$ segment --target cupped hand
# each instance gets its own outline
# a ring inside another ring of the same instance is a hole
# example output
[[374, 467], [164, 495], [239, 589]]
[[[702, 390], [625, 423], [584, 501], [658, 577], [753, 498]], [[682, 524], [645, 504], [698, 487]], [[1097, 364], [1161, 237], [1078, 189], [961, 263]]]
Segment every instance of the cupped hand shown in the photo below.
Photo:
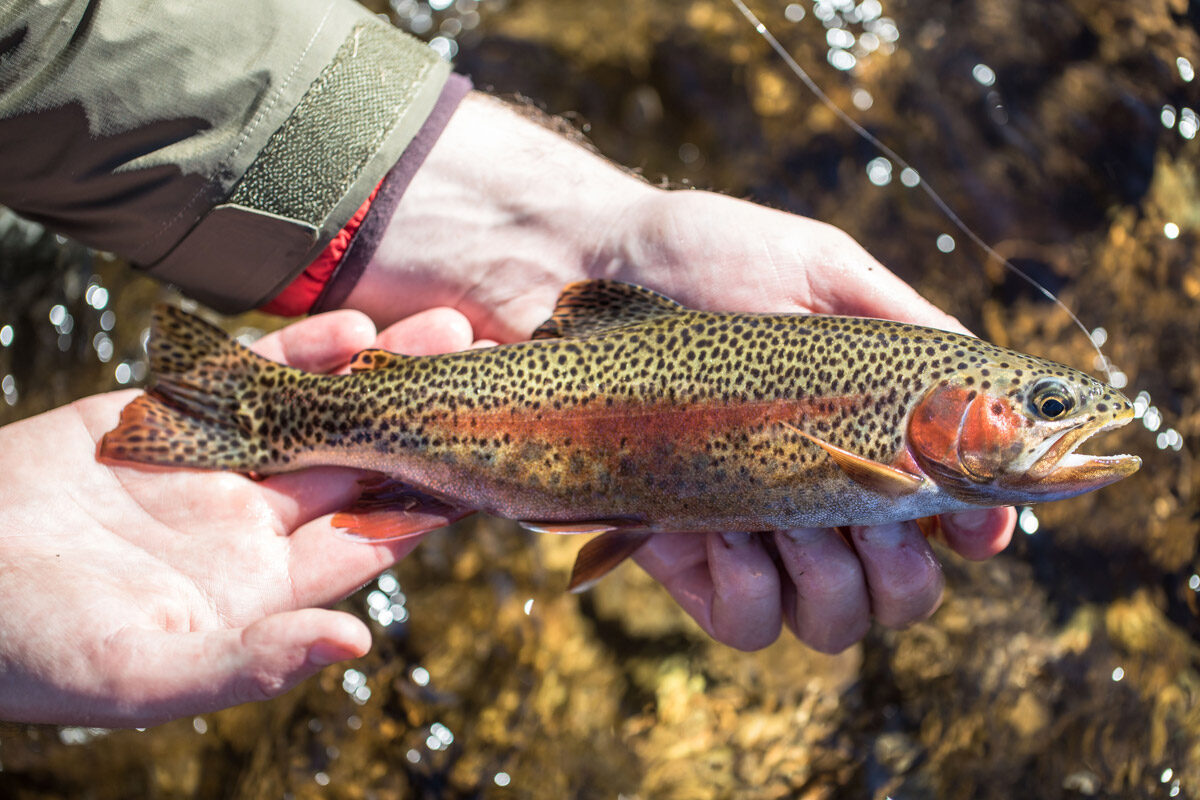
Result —
[[[660, 191], [493, 100], [473, 93], [465, 100], [409, 186], [370, 265], [347, 302], [383, 322], [426, 305], [453, 305], [466, 314], [479, 334], [504, 342], [523, 339], [549, 315], [559, 291], [569, 282], [587, 278], [615, 278], [652, 287], [691, 307], [746, 312], [816, 312], [882, 317], [959, 331], [964, 328], [881, 265], [843, 232], [826, 224], [704, 191]], [[915, 522], [868, 527], [758, 533], [656, 535], [635, 557], [713, 637], [741, 649], [755, 649], [775, 641], [784, 623], [812, 648], [835, 653], [862, 638], [872, 617], [885, 626], [902, 627], [931, 614], [940, 602], [943, 576], [937, 559]], [[942, 537], [952, 550], [967, 558], [984, 559], [1004, 549], [1014, 529], [1016, 514], [1006, 507], [949, 515], [939, 520]]]
[[[416, 539], [372, 546], [334, 535], [328, 515], [357, 497], [361, 473], [350, 469], [320, 468], [255, 481], [239, 474], [100, 464], [95, 459], [97, 439], [115, 426], [121, 409], [136, 393], [123, 391], [91, 397], [0, 429], [0, 584], [0, 719], [109, 726], [139, 726], [273, 696], [330, 663], [365, 654], [372, 638], [362, 620], [327, 608], [412, 549]], [[377, 338], [374, 324], [360, 312], [340, 311], [304, 320], [260, 340], [253, 348], [263, 355], [310, 371], [332, 371], [369, 345], [418, 354], [462, 349], [472, 344], [471, 325], [452, 309], [433, 309], [396, 324]]]

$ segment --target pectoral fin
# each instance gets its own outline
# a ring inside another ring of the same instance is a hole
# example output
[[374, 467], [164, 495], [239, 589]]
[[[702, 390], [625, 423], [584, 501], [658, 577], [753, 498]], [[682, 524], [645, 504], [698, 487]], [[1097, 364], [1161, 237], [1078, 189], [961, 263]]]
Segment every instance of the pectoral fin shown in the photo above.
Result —
[[884, 496], [896, 498], [910, 494], [918, 490], [925, 482], [925, 478], [855, 454], [824, 441], [786, 422], [780, 421], [781, 425], [800, 435], [822, 448], [846, 475], [861, 485]]
[[631, 556], [650, 538], [651, 534], [643, 531], [611, 530], [588, 541], [580, 550], [572, 570], [568, 590], [573, 593], [580, 593], [587, 590], [627, 558]]
[[363, 479], [363, 492], [353, 505], [336, 513], [330, 523], [350, 538], [372, 543], [401, 540], [426, 533], [448, 525], [472, 513], [469, 509], [458, 508], [385, 477]]

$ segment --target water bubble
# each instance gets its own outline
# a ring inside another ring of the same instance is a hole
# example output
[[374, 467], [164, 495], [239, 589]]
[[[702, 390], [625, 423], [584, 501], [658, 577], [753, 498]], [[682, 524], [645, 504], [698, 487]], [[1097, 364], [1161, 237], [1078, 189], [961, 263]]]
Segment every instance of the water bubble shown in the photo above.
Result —
[[1150, 406], [1151, 396], [1149, 392], [1142, 390], [1133, 401], [1135, 418], [1142, 418]]
[[439, 27], [439, 32], [444, 35], [452, 39], [457, 36], [462, 32], [463, 26], [461, 20], [455, 17], [444, 19]]
[[1175, 107], [1169, 104], [1167, 104], [1162, 107], [1160, 114], [1160, 119], [1164, 127], [1169, 129], [1174, 126], [1177, 118], [1177, 113]]
[[454, 742], [454, 736], [450, 729], [440, 722], [434, 722], [430, 727], [431, 734], [437, 738], [444, 746], [448, 746]]
[[1018, 518], [1018, 525], [1023, 532], [1027, 535], [1032, 535], [1038, 531], [1040, 523], [1033, 509], [1026, 507], [1021, 509]]
[[436, 51], [444, 60], [451, 60], [457, 55], [458, 49], [458, 45], [455, 40], [444, 36], [438, 36], [429, 41], [429, 47]]
[[355, 702], [360, 705], [365, 704], [371, 696], [371, 691], [369, 687], [364, 685], [357, 688], [352, 695]]
[[700, 150], [695, 144], [688, 142], [683, 142], [678, 149], [678, 155], [681, 161], [685, 164], [694, 164], [700, 157]]
[[406, 758], [410, 763], [415, 764], [419, 763], [421, 759], [420, 753], [414, 749], [409, 749], [406, 753]]
[[910, 167], [905, 167], [901, 172], [900, 177], [901, 183], [908, 188], [915, 188], [920, 182], [920, 177], [918, 172]]
[[1192, 64], [1186, 57], [1181, 56], [1176, 58], [1176, 65], [1181, 78], [1185, 82], [1190, 82], [1195, 78], [1195, 73]]
[[16, 389], [16, 385], [14, 376], [10, 374], [6, 374], [0, 381], [0, 389], [6, 394], [14, 393]]
[[115, 380], [122, 385], [128, 384], [132, 377], [132, 370], [130, 366], [127, 362], [122, 362], [117, 365], [114, 371]]
[[899, 31], [893, 19], [882, 17], [866, 25], [867, 29], [876, 35], [882, 40], [886, 42], [893, 43], [897, 41], [899, 37]]
[[428, 685], [430, 681], [430, 675], [424, 667], [418, 666], [414, 666], [411, 671], [410, 674], [412, 681], [418, 686], [424, 687]]
[[869, 109], [873, 104], [873, 98], [869, 91], [860, 87], [853, 90], [851, 97], [851, 102], [857, 109], [865, 111]]
[[987, 87], [994, 85], [996, 78], [995, 72], [988, 66], [979, 62], [972, 69], [972, 77], [980, 84]]
[[826, 38], [830, 47], [848, 49], [854, 45], [855, 41], [855, 37], [850, 31], [839, 28], [832, 28], [827, 31]]
[[1142, 417], [1142, 421], [1147, 430], [1156, 432], [1163, 422], [1162, 414], [1156, 406], [1150, 406], [1146, 411]]
[[814, 4], [813, 11], [814, 16], [823, 22], [831, 21], [835, 17], [837, 12], [830, 3], [819, 0]]
[[1169, 793], [1168, 793], [1170, 797], [1175, 797], [1179, 795], [1181, 791], [1179, 781], [1175, 779], [1172, 783]]
[[524, 613], [527, 617], [530, 615], [534, 604], [534, 598], [530, 598], [525, 601], [523, 608]]
[[377, 581], [377, 585], [380, 590], [390, 595], [399, 589], [399, 583], [394, 573], [390, 571], [381, 574]]
[[854, 55], [845, 50], [837, 49], [831, 49], [827, 54], [827, 61], [835, 68], [842, 71], [849, 71], [855, 67], [857, 60]]
[[883, 9], [879, 0], [864, 0], [858, 7], [857, 11], [860, 18], [863, 22], [868, 22], [876, 19], [881, 16]]
[[429, 11], [419, 10], [413, 14], [408, 23], [410, 31], [419, 35], [429, 32], [432, 28], [433, 22], [432, 16]]
[[893, 166], [890, 160], [882, 156], [879, 156], [869, 161], [866, 168], [868, 180], [876, 186], [884, 186], [889, 184], [892, 179]]
[[511, 781], [510, 775], [506, 772], [499, 772], [494, 775], [493, 782], [499, 787], [507, 787]]
[[1189, 588], [1194, 591], [1200, 591], [1200, 574], [1193, 573], [1190, 577], [1187, 584]]
[[110, 309], [103, 312], [100, 318], [100, 324], [102, 329], [106, 331], [113, 330], [111, 329], [115, 326], [116, 314]]
[[1112, 670], [1112, 679], [1114, 682], [1118, 682], [1122, 680], [1125, 676], [1125, 672], [1123, 668], [1118, 666]]
[[784, 10], [784, 18], [788, 21], [794, 23], [801, 21], [805, 15], [805, 9], [799, 3], [789, 3]]
[[85, 294], [85, 301], [96, 310], [104, 309], [108, 302], [109, 296], [108, 290], [102, 286], [98, 285], [90, 285]]
[[944, 253], [948, 253], [953, 252], [956, 246], [955, 240], [951, 235], [943, 233], [937, 237], [936, 244], [938, 250]]
[[198, 716], [193, 719], [192, 724], [196, 733], [201, 734], [205, 734], [208, 729], [207, 722], [201, 717]]
[[1165, 784], [1169, 782], [1174, 774], [1173, 769], [1168, 767], [1169, 768], [1164, 769], [1160, 776], [1160, 782]]
[[390, 604], [390, 598], [384, 592], [377, 590], [373, 590], [368, 594], [367, 599], [368, 606], [375, 609], [382, 609]]
[[1180, 119], [1178, 125], [1178, 131], [1181, 136], [1186, 139], [1193, 139], [1200, 128], [1200, 118], [1192, 108], [1184, 107], [1180, 113]]
[[49, 321], [56, 327], [60, 325], [67, 316], [66, 308], [61, 304], [56, 304], [51, 309], [49, 313]]
[[427, 0], [429, 7], [433, 10], [438, 11], [442, 11], [448, 8], [453, 4], [453, 0]]
[[1111, 386], [1117, 389], [1122, 389], [1128, 384], [1128, 376], [1123, 372], [1119, 370], [1112, 370], [1109, 381]]
[[1164, 224], [1163, 231], [1166, 238], [1173, 240], [1179, 236], [1180, 230], [1177, 224], [1173, 222], [1168, 222]]
[[328, 786], [330, 782], [330, 778], [327, 773], [320, 771], [314, 774], [314, 780], [320, 787]]
[[347, 727], [356, 731], [361, 729], [362, 725], [362, 718], [357, 715], [349, 715], [346, 721]]
[[357, 669], [349, 668], [344, 671], [342, 689], [348, 693], [352, 693], [357, 689], [366, 683], [366, 675]]
[[7, 347], [11, 345], [14, 339], [14, 330], [12, 326], [7, 324], [0, 328], [0, 346]]
[[1097, 327], [1091, 332], [1090, 336], [1096, 347], [1101, 347], [1106, 343], [1108, 335], [1107, 330], [1103, 327]]

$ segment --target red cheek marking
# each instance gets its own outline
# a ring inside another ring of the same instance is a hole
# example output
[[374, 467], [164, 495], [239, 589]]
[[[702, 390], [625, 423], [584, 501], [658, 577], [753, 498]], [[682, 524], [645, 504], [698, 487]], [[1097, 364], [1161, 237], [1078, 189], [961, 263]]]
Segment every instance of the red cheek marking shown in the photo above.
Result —
[[908, 427], [909, 442], [919, 462], [937, 464], [954, 471], [960, 470], [958, 454], [958, 437], [964, 414], [973, 400], [980, 396], [977, 391], [958, 386], [942, 386], [935, 389], [918, 404], [914, 411]]
[[991, 479], [995, 477], [999, 466], [1009, 461], [1018, 454], [1022, 446], [1021, 434], [1026, 418], [1005, 401], [999, 398], [987, 403], [981, 395], [970, 407], [964, 420], [958, 448], [962, 464], [975, 477]]

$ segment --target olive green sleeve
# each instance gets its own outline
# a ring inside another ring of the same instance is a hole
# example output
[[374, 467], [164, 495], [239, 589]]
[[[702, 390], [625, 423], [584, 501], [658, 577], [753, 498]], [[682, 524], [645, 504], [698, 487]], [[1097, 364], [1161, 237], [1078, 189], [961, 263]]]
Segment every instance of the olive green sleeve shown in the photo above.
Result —
[[434, 51], [347, 0], [0, 0], [0, 203], [97, 248], [114, 252], [219, 309], [233, 311], [253, 307], [277, 293], [323, 249], [397, 160], [434, 105], [450, 68]]

